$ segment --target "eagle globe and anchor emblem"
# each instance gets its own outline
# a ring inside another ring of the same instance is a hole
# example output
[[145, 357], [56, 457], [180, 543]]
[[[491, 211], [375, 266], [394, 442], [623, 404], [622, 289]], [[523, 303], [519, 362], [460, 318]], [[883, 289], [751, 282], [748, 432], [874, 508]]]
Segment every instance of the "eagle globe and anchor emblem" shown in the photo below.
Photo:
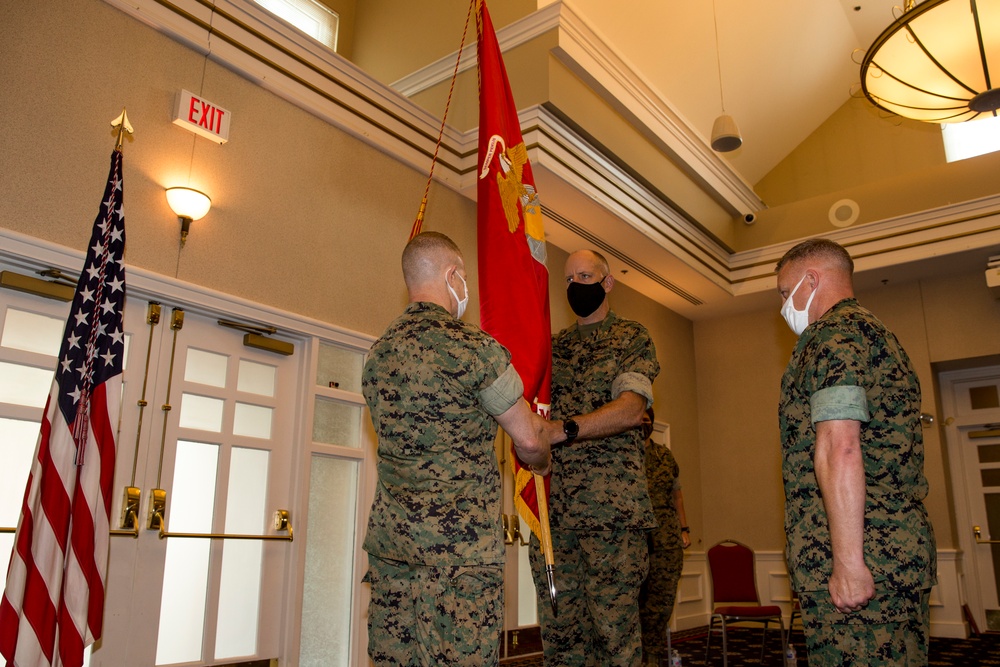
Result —
[[496, 174], [496, 183], [510, 233], [514, 233], [519, 225], [518, 202], [524, 214], [525, 230], [529, 249], [534, 259], [544, 265], [547, 261], [540, 201], [534, 185], [523, 183], [523, 170], [528, 161], [527, 149], [523, 141], [508, 149], [504, 140], [500, 135], [494, 134], [490, 138], [481, 173], [479, 175], [480, 181], [488, 176], [494, 155], [497, 156], [500, 167]]

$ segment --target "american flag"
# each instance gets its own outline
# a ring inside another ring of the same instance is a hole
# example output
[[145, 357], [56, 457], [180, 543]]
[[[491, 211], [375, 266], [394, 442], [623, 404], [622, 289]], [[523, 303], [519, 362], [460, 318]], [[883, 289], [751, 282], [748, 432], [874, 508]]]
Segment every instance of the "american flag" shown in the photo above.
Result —
[[0, 652], [9, 667], [82, 666], [84, 648], [101, 637], [109, 545], [109, 530], [124, 349], [123, 310], [125, 295], [122, 153], [118, 148], [112, 154], [108, 181], [68, 320], [25, 493], [0, 610]]

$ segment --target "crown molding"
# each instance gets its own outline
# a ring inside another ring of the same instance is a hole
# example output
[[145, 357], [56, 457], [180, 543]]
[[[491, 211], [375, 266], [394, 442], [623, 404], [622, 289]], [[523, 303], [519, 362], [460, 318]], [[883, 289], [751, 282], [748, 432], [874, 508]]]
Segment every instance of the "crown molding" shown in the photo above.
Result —
[[[857, 273], [1000, 244], [1000, 194], [885, 219], [855, 227], [833, 230], [812, 236], [832, 239], [847, 248], [855, 262]], [[808, 237], [734, 253], [729, 258], [729, 278], [734, 296], [774, 289], [776, 284], [774, 266], [787, 250]]]

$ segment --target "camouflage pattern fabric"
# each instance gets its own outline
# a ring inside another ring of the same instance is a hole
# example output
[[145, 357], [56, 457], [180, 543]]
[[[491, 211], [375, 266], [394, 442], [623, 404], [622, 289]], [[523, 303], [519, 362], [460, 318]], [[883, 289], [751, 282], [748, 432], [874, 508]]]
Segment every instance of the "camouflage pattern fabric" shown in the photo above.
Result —
[[[851, 415], [851, 407], [822, 406], [822, 419], [854, 418], [861, 422], [861, 444], [866, 481], [864, 557], [878, 587], [903, 596], [927, 590], [936, 583], [936, 550], [933, 532], [922, 501], [928, 489], [923, 470], [923, 446], [920, 422], [920, 384], [907, 355], [894, 335], [872, 314], [851, 298], [840, 301], [802, 333], [782, 380], [779, 413], [785, 495], [786, 554], [793, 587], [802, 597], [813, 592], [825, 592], [833, 566], [828, 524], [813, 465], [815, 446], [816, 393], [839, 388], [862, 388], [868, 405], [861, 407], [868, 420]], [[863, 623], [867, 617], [860, 612], [855, 618]]]
[[[544, 569], [544, 560], [536, 537], [532, 534], [530, 555], [543, 639], [544, 663], [546, 667], [634, 667], [641, 664], [642, 654], [637, 599], [637, 591], [647, 573], [648, 551], [645, 531], [634, 529], [617, 531], [560, 531], [552, 533], [559, 616], [553, 616]], [[592, 610], [601, 612], [592, 616]]]
[[889, 667], [925, 667], [928, 663], [929, 633], [929, 589], [908, 593], [877, 587], [875, 596], [861, 612], [847, 614], [839, 613], [833, 605], [828, 592], [822, 591], [799, 594], [810, 667], [884, 666]]
[[499, 469], [493, 446], [498, 425], [490, 415], [500, 414], [522, 399], [523, 387], [506, 349], [482, 331], [455, 318], [438, 304], [413, 302], [373, 346], [363, 372], [362, 387], [378, 437], [378, 480], [364, 544], [371, 565], [365, 580], [373, 586], [369, 619], [369, 655], [379, 665], [497, 665], [503, 612], [501, 567], [504, 560]]
[[[568, 445], [553, 447], [549, 500], [560, 614], [553, 618], [548, 598], [537, 542], [531, 552], [539, 597], [539, 614], [547, 665], [632, 665], [641, 662], [641, 646], [638, 616], [638, 590], [646, 574], [648, 557], [644, 531], [656, 525], [645, 481], [641, 429], [637, 428], [600, 440], [580, 440]], [[575, 324], [553, 337], [552, 418], [561, 419], [592, 412], [629, 390], [652, 402], [652, 382], [660, 371], [652, 341], [642, 324], [619, 318], [612, 312], [585, 338]]]
[[675, 504], [675, 490], [680, 487], [677, 482], [679, 467], [670, 449], [663, 445], [652, 443], [645, 447], [645, 468], [648, 488], [658, 526], [648, 533], [649, 553], [649, 572], [640, 590], [639, 604], [642, 633], [642, 645], [644, 656], [658, 659], [667, 658], [666, 645], [666, 635], [673, 609], [679, 580], [683, 567], [683, 543], [680, 528], [680, 522]]
[[367, 553], [386, 559], [431, 566], [493, 564], [504, 562], [499, 471], [493, 445], [498, 425], [483, 406], [484, 394], [504, 384], [501, 392], [507, 397], [494, 412], [498, 414], [520, 400], [523, 387], [509, 362], [509, 352], [481, 330], [451, 316], [443, 307], [427, 303], [412, 303], [373, 346], [364, 369], [362, 387], [378, 437], [378, 482], [364, 546]]
[[[601, 440], [579, 440], [567, 446], [556, 445], [552, 450], [552, 476], [550, 482], [550, 519], [554, 529], [619, 530], [625, 528], [651, 528], [656, 525], [647, 489], [643, 466], [644, 447], [640, 427]], [[617, 398], [622, 391], [633, 391], [645, 397], [648, 405], [652, 405], [652, 383], [660, 371], [653, 343], [646, 329], [640, 323], [621, 319], [611, 311], [590, 336], [582, 338], [575, 324], [553, 337], [552, 419], [564, 419], [591, 412]]]
[[370, 557], [370, 569], [364, 580], [371, 584], [371, 602], [369, 608], [369, 656], [376, 667], [434, 667], [442, 665], [457, 667], [498, 666], [503, 614], [503, 575], [501, 566], [451, 567], [435, 568], [409, 565]]

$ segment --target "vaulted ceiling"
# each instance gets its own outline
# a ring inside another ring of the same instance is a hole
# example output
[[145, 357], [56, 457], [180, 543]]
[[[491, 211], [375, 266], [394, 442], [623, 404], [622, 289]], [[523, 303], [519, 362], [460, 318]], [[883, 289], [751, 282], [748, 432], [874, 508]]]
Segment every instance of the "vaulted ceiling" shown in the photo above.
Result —
[[[693, 320], [773, 301], [773, 263], [796, 239], [827, 234], [848, 246], [858, 261], [860, 283], [893, 280], [984, 265], [990, 255], [1000, 253], [996, 192], [991, 184], [972, 192], [968, 200], [952, 193], [937, 164], [921, 177], [940, 190], [934, 199], [911, 198], [886, 169], [853, 183], [854, 190], [799, 200], [762, 200], [759, 183], [805, 144], [849, 104], [861, 110], [903, 163], [908, 131], [922, 141], [940, 142], [936, 128], [883, 116], [859, 98], [859, 56], [902, 10], [890, 0], [779, 0], [695, 2], [668, 0], [611, 3], [603, 0], [493, 1], [490, 5], [547, 216], [548, 241], [566, 250], [595, 245], [607, 254], [621, 281]], [[394, 0], [358, 0], [354, 62], [434, 114], [442, 114], [467, 4], [465, 0], [408, 3], [405, 10]], [[475, 132], [474, 26], [470, 31], [448, 123], [461, 132]], [[707, 146], [714, 120], [724, 108], [738, 123], [745, 143], [733, 153], [716, 154]], [[392, 25], [420, 23], [405, 12], [430, 12], [441, 29], [434, 39], [402, 47]], [[845, 135], [859, 164], [867, 163], [865, 134]], [[474, 198], [474, 179], [465, 178], [460, 188]], [[858, 223], [840, 224], [838, 209], [849, 219], [853, 206]], [[817, 180], [807, 167], [792, 178]], [[910, 189], [920, 189], [919, 178], [906, 174]], [[826, 194], [821, 174], [812, 188]], [[822, 156], [808, 163], [822, 171]], [[756, 218], [752, 228], [743, 221], [748, 213]], [[879, 206], [886, 200], [900, 200], [895, 206]]]

